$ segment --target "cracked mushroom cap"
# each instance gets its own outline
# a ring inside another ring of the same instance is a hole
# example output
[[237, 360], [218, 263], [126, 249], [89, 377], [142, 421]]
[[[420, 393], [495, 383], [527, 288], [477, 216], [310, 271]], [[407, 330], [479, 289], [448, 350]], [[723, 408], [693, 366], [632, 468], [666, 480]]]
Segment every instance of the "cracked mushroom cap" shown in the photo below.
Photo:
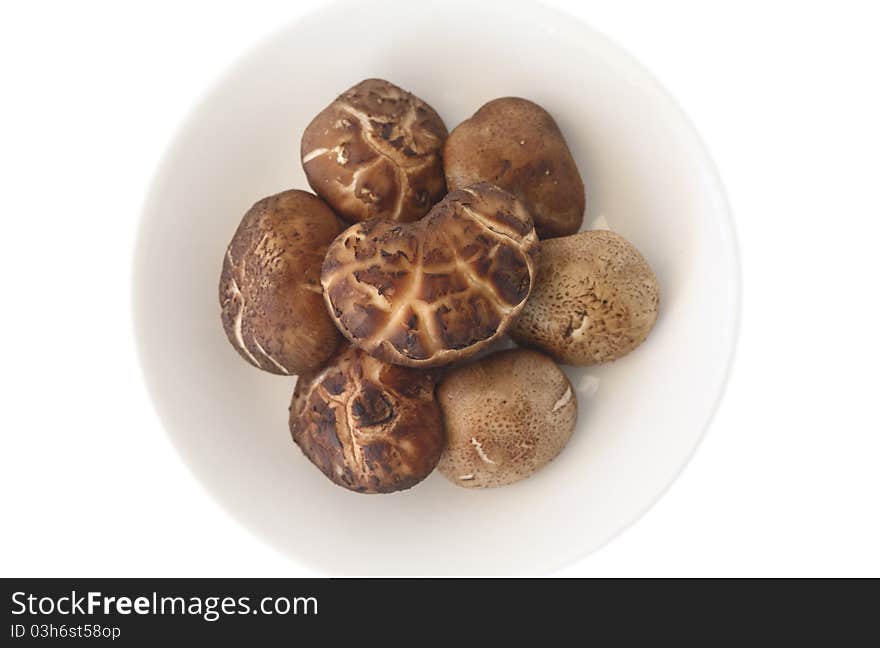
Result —
[[573, 365], [589, 365], [615, 360], [627, 354], [644, 341], [657, 320], [659, 305], [659, 286], [652, 269], [638, 250], [619, 234], [604, 230], [594, 230], [543, 242], [539, 273], [540, 279], [520, 317], [511, 330], [511, 335], [518, 343], [544, 351], [560, 362]]
[[437, 396], [443, 415], [447, 437], [447, 444], [438, 466], [441, 473], [454, 484], [464, 487], [490, 487], [506, 485], [529, 477], [557, 456], [572, 435], [577, 417], [577, 397], [568, 378], [550, 358], [535, 351], [520, 349], [512, 349], [493, 354], [466, 366], [451, 370], [438, 387]]
[[439, 409], [434, 394], [434, 379], [426, 372], [385, 363], [353, 347], [345, 346], [317, 373], [300, 376], [293, 395], [290, 411], [290, 429], [294, 440], [309, 459], [333, 482], [351, 490], [364, 493], [386, 493], [410, 488], [428, 476], [435, 468], [443, 447], [444, 435]]
[[454, 129], [446, 141], [443, 153], [446, 181], [450, 191], [481, 181], [491, 182], [521, 199], [532, 216], [541, 239], [572, 234], [578, 231], [582, 224], [586, 201], [583, 181], [563, 135], [552, 116], [539, 105], [521, 98], [507, 97], [490, 101]]
[[325, 309], [320, 282], [320, 270], [327, 247], [342, 229], [342, 224], [326, 204], [314, 195], [304, 191], [290, 190], [260, 200], [245, 214], [226, 251], [219, 286], [222, 324], [231, 344], [246, 361], [263, 370], [280, 375], [294, 375], [317, 367], [333, 353], [342, 339]]
[[309, 184], [316, 193], [327, 201], [340, 216], [352, 222], [378, 218], [406, 222], [420, 219], [446, 192], [441, 156], [447, 130], [438, 114], [421, 99], [384, 80], [368, 79], [347, 90], [314, 118], [304, 131], [301, 144], [301, 158]]
[[348, 228], [330, 246], [323, 266], [321, 280], [328, 309], [337, 326], [353, 344], [386, 361], [407, 366], [434, 367], [471, 356], [505, 332], [524, 306], [535, 278], [539, 245], [530, 217], [521, 203], [509, 194], [485, 182], [450, 194], [423, 219], [414, 223], [403, 224], [380, 220], [367, 221]]

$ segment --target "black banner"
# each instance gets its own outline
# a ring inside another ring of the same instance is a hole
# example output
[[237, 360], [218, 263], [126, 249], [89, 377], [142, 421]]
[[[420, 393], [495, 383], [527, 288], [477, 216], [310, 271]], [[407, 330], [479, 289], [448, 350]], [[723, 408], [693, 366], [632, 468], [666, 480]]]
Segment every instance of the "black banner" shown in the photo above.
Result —
[[445, 639], [468, 647], [478, 638], [537, 637], [541, 645], [560, 643], [562, 629], [587, 644], [613, 633], [613, 645], [641, 640], [698, 638], [710, 645], [718, 638], [762, 643], [770, 639], [788, 642], [794, 636], [806, 633], [813, 640], [824, 638], [839, 646], [844, 638], [864, 640], [878, 637], [876, 582], [862, 584], [810, 581], [683, 581], [402, 579], [8, 579], [3, 581], [5, 620], [3, 645], [60, 645], [85, 642], [119, 645], [152, 645], [193, 641], [200, 645], [216, 641], [239, 646], [280, 639], [292, 644], [313, 636], [334, 647], [346, 639], [369, 645], [392, 645]]

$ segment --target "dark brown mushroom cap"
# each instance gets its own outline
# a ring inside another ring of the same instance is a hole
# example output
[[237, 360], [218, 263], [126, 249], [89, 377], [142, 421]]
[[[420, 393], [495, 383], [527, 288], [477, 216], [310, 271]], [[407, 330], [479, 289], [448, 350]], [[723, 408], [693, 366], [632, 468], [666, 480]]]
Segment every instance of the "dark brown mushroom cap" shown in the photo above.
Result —
[[434, 397], [434, 380], [428, 372], [384, 363], [353, 347], [345, 346], [319, 372], [299, 377], [293, 396], [290, 411], [290, 427], [293, 438], [307, 457], [333, 482], [351, 490], [364, 493], [386, 493], [410, 488], [429, 475], [438, 463], [445, 439], [439, 407]]
[[581, 228], [585, 207], [585, 193], [583, 181], [561, 131], [552, 116], [539, 105], [521, 98], [509, 97], [490, 101], [479, 109], [473, 116], [456, 127], [446, 141], [443, 154], [447, 186], [450, 191], [481, 181], [488, 181], [510, 192], [523, 201], [534, 221], [537, 233], [542, 239], [573, 234]]
[[446, 193], [441, 156], [447, 130], [438, 114], [421, 99], [384, 80], [369, 78], [346, 91], [313, 119], [304, 132], [301, 143], [301, 158], [308, 182], [316, 193], [327, 201], [341, 217], [353, 222], [376, 218], [407, 222], [419, 219]]
[[409, 366], [440, 366], [472, 355], [504, 333], [521, 310], [533, 287], [540, 246], [529, 215], [521, 203], [509, 194], [485, 182], [447, 195], [422, 221], [406, 224], [375, 220], [348, 227], [331, 245], [323, 266], [321, 280], [328, 309], [340, 330], [353, 344], [386, 361]]
[[317, 197], [305, 191], [290, 190], [260, 200], [244, 216], [225, 254], [219, 288], [222, 322], [229, 340], [242, 357], [256, 367], [279, 375], [293, 375], [318, 367], [334, 352], [342, 338], [325, 310], [320, 282], [320, 269], [328, 245], [342, 229], [342, 224], [329, 207]]

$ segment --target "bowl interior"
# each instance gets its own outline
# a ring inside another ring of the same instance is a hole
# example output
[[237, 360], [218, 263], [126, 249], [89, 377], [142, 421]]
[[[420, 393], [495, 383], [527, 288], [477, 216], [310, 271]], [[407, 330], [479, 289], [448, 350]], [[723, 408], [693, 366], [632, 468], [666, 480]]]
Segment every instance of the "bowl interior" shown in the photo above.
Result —
[[[417, 2], [337, 3], [296, 22], [263, 41], [226, 73], [189, 116], [174, 139], [158, 171], [145, 206], [135, 258], [134, 312], [136, 335], [147, 385], [168, 434], [195, 475], [228, 511], [255, 534], [311, 568], [330, 574], [517, 574], [546, 572], [598, 547], [644, 512], [679, 473], [698, 443], [720, 397], [733, 348], [738, 308], [738, 271], [732, 226], [721, 187], [697, 135], [676, 105], [646, 71], [606, 38], [568, 17], [533, 3]], [[287, 430], [287, 409], [295, 379], [268, 375], [245, 364], [227, 342], [220, 323], [216, 288], [225, 247], [244, 212], [259, 198], [292, 187], [308, 189], [298, 158], [300, 135], [311, 118], [343, 90], [366, 77], [384, 77], [422, 97], [440, 113], [450, 130], [491, 98], [516, 95], [537, 101], [556, 117], [588, 186], [585, 228], [602, 221], [632, 241], [653, 265], [661, 286], [661, 316], [650, 338], [632, 354], [610, 365], [585, 369], [565, 368], [578, 390], [580, 414], [576, 434], [560, 456], [534, 477], [509, 487], [479, 491], [455, 487], [437, 473], [410, 491], [387, 496], [361, 496], [332, 485], [299, 453]]]

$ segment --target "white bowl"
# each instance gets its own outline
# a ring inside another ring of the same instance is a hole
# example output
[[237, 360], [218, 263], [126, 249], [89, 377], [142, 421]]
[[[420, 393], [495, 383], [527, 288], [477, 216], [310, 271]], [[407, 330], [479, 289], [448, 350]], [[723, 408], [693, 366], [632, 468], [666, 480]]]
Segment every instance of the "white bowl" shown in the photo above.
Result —
[[[198, 479], [226, 510], [254, 534], [313, 570], [336, 575], [484, 574], [493, 575], [546, 573], [596, 549], [644, 513], [681, 471], [702, 437], [722, 393], [733, 352], [739, 309], [739, 275], [734, 230], [720, 182], [698, 135], [672, 99], [644, 68], [604, 37], [570, 17], [526, 1], [417, 3], [405, 1], [335, 3], [290, 25], [246, 53], [192, 111], [168, 148], [146, 201], [135, 260], [134, 321], [146, 383], [170, 439]], [[217, 286], [225, 247], [244, 212], [259, 198], [292, 187], [308, 189], [299, 160], [299, 139], [309, 120], [341, 92], [366, 77], [384, 77], [422, 97], [440, 113], [450, 130], [491, 98], [514, 95], [533, 99], [555, 115], [588, 186], [586, 228], [603, 219], [645, 253], [661, 284], [661, 316], [648, 341], [628, 356], [607, 366], [566, 370], [579, 392], [578, 428], [562, 454], [536, 475], [515, 485], [489, 490], [459, 489], [436, 473], [410, 491], [386, 496], [362, 496], [332, 485], [293, 445], [287, 428], [287, 409], [295, 380], [263, 373], [244, 363], [226, 339], [220, 323]]]

